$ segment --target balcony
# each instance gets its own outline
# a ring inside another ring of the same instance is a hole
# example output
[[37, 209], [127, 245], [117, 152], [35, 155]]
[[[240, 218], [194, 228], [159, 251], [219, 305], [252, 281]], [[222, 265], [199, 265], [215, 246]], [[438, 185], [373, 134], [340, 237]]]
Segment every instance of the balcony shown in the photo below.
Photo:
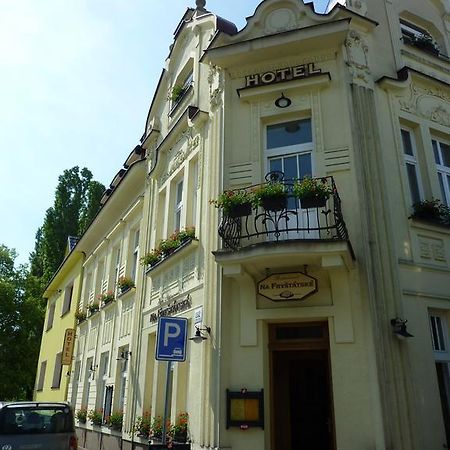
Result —
[[230, 192], [248, 193], [249, 197], [253, 199], [258, 190], [274, 183], [284, 185], [284, 198], [279, 205], [259, 204], [253, 200], [251, 205], [246, 205], [245, 211], [229, 212], [223, 215], [218, 231], [223, 243], [223, 251], [236, 251], [243, 248], [267, 243], [274, 244], [278, 242], [289, 243], [288, 241], [323, 242], [348, 241], [348, 233], [341, 209], [341, 201], [333, 177], [327, 177], [311, 179], [324, 187], [329, 193], [329, 197], [323, 200], [321, 205], [305, 204], [305, 199], [300, 199], [295, 187], [295, 180], [284, 179], [284, 175], [280, 172], [270, 172], [266, 177], [266, 183], [256, 185]]

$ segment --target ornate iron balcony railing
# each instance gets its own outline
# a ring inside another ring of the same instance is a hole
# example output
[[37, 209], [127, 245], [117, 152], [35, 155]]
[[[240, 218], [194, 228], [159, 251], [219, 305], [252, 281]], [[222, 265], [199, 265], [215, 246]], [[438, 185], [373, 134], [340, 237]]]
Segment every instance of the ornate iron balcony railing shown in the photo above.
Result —
[[284, 179], [284, 174], [280, 172], [271, 172], [266, 175], [267, 182], [230, 192], [244, 191], [252, 195], [262, 187], [273, 183], [281, 182], [285, 186], [286, 198], [283, 206], [263, 206], [254, 204], [245, 211], [242, 216], [236, 217], [236, 214], [223, 215], [218, 231], [219, 235], [223, 240], [223, 248], [236, 249], [264, 242], [292, 240], [296, 239], [311, 240], [348, 240], [348, 234], [341, 210], [341, 201], [333, 177], [326, 177], [313, 179], [327, 186], [331, 193], [322, 206], [309, 207], [301, 204], [298, 196], [294, 194], [293, 188], [295, 180]]

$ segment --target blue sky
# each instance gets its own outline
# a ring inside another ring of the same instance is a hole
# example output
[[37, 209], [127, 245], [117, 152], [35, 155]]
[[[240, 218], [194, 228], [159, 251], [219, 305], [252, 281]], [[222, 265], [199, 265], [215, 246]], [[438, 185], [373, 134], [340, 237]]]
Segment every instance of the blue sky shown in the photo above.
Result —
[[[187, 8], [196, 6], [194, 0], [0, 0], [0, 204], [3, 208], [0, 223], [0, 243], [16, 249], [19, 254], [17, 262], [24, 263], [33, 249], [36, 231], [43, 221], [46, 209], [52, 205], [58, 177], [63, 171], [76, 165], [90, 168], [96, 180], [108, 185], [142, 135], [147, 112], [177, 24]], [[245, 17], [252, 15], [260, 0], [207, 0], [207, 9], [235, 23], [240, 30], [245, 24]], [[316, 10], [323, 11], [328, 0], [314, 1]]]

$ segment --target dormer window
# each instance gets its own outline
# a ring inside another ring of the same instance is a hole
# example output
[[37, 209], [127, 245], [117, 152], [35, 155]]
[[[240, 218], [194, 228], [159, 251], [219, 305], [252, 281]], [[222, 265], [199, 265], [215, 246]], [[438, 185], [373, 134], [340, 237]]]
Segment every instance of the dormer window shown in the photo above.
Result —
[[411, 45], [419, 49], [438, 56], [440, 52], [436, 42], [428, 31], [410, 22], [401, 19], [400, 22], [401, 29], [403, 42], [408, 45]]

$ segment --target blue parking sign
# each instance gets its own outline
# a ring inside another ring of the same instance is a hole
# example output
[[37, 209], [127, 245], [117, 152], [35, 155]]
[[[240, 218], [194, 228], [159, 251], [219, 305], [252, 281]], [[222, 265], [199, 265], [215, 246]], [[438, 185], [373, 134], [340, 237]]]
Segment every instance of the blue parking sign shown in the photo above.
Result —
[[159, 317], [158, 324], [156, 350], [155, 358], [158, 360], [167, 361], [176, 361], [180, 362], [185, 361], [186, 357], [187, 327], [187, 318]]

